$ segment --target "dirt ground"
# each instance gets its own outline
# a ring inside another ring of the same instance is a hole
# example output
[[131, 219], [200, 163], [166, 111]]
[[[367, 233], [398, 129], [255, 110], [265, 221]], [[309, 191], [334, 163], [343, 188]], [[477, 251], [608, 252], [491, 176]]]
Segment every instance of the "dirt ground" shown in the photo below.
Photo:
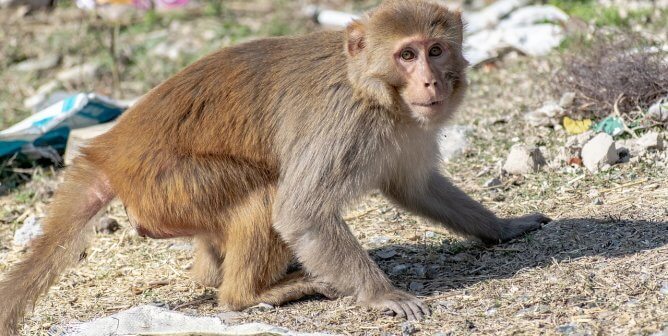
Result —
[[[457, 159], [443, 164], [443, 171], [461, 187], [503, 217], [541, 211], [555, 220], [541, 230], [505, 244], [489, 247], [453, 235], [392, 205], [376, 192], [352, 205], [345, 216], [355, 234], [396, 285], [425, 299], [434, 313], [422, 322], [406, 322], [355, 306], [351, 298], [329, 301], [318, 297], [262, 312], [250, 310], [236, 315], [231, 323], [264, 322], [303, 332], [325, 332], [338, 334], [501, 335], [666, 335], [668, 328], [668, 150], [651, 152], [636, 162], [614, 165], [608, 170], [594, 174], [581, 167], [547, 168], [526, 176], [504, 176], [502, 188], [483, 188], [484, 181], [499, 175], [499, 167], [515, 142], [540, 145], [549, 162], [568, 138], [563, 130], [529, 127], [521, 116], [546, 100], [558, 99], [549, 87], [553, 72], [559, 67], [559, 51], [547, 58], [532, 59], [514, 53], [488, 66], [471, 70], [469, 98], [452, 124], [471, 126], [470, 145]], [[23, 335], [40, 335], [59, 324], [105, 316], [141, 304], [155, 304], [186, 313], [215, 315], [225, 311], [215, 303], [215, 289], [199, 287], [187, 274], [193, 255], [188, 240], [151, 240], [138, 237], [128, 223], [122, 205], [116, 200], [104, 215], [117, 219], [123, 228], [112, 234], [96, 234], [86, 260], [66, 273], [26, 318]], [[31, 179], [0, 197], [0, 272], [24, 256], [24, 252], [12, 247], [12, 234], [29, 215], [42, 217], [61, 176], [59, 169], [39, 168], [30, 171]], [[3, 115], [8, 115], [21, 101], [2, 103]], [[139, 60], [125, 69], [128, 84], [134, 82], [131, 68], [143, 65]], [[96, 82], [91, 87], [104, 87], [110, 78], [108, 68], [104, 68], [105, 81]], [[126, 86], [140, 95], [147, 83]], [[3, 79], [14, 76], [5, 65]], [[162, 70], [154, 81], [168, 75], [170, 70]], [[306, 23], [302, 30], [319, 29]], [[267, 34], [259, 28], [253, 35]], [[56, 20], [43, 15], [40, 20]], [[12, 94], [2, 91], [4, 98]]]

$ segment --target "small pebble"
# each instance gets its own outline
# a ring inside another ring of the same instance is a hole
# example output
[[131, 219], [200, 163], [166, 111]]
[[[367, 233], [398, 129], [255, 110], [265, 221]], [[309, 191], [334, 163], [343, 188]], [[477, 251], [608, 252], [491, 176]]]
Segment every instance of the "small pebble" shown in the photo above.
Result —
[[412, 291], [416, 292], [421, 290], [425, 287], [424, 286], [423, 284], [419, 282], [414, 281], [410, 283], [409, 288]]
[[603, 200], [600, 198], [598, 197], [594, 199], [592, 203], [594, 204], [592, 205], [601, 205], [603, 204]]
[[417, 330], [415, 326], [412, 322], [408, 321], [406, 321], [401, 324], [402, 336], [412, 335], [413, 334], [417, 332]]
[[95, 224], [95, 229], [97, 233], [111, 234], [119, 230], [120, 226], [116, 219], [115, 219], [108, 217], [103, 217]]

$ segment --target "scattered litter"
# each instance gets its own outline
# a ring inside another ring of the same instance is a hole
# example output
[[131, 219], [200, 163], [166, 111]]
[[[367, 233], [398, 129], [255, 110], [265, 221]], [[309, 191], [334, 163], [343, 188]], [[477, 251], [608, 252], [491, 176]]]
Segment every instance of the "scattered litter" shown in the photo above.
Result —
[[609, 116], [604, 119], [595, 125], [593, 129], [596, 133], [604, 132], [614, 137], [619, 135], [624, 132], [624, 123], [622, 119], [616, 116]]
[[603, 168], [604, 166], [613, 164], [617, 162], [619, 158], [614, 141], [610, 135], [606, 133], [600, 133], [582, 147], [582, 160], [585, 167], [591, 172], [596, 172]]
[[446, 126], [441, 132], [439, 143], [439, 147], [442, 158], [445, 162], [447, 162], [455, 158], [468, 150], [470, 146], [468, 138], [469, 133], [474, 129], [470, 126], [464, 125], [454, 125], [450, 126]]
[[510, 152], [503, 167], [503, 170], [510, 174], [521, 175], [538, 171], [546, 163], [543, 154], [538, 147], [530, 148], [522, 144], [517, 144], [512, 147]]
[[36, 147], [51, 147], [62, 153], [65, 147], [70, 130], [93, 125], [110, 121], [116, 118], [127, 108], [127, 104], [94, 94], [78, 93], [43, 110], [0, 132], [0, 158], [21, 151], [27, 145], [31, 144]]
[[590, 119], [579, 120], [575, 120], [569, 117], [563, 117], [563, 124], [564, 128], [568, 134], [575, 135], [581, 134], [591, 129], [592, 123]]
[[553, 126], [559, 123], [559, 119], [563, 116], [565, 112], [563, 107], [559, 104], [555, 102], [546, 102], [543, 106], [536, 110], [530, 112], [524, 115], [524, 119], [532, 126]]
[[654, 103], [648, 110], [647, 116], [652, 120], [660, 122], [668, 122], [668, 96], [667, 96]]
[[88, 322], [78, 323], [52, 327], [49, 331], [49, 335], [72, 336], [123, 335], [188, 335], [213, 334], [222, 336], [227, 335], [259, 335], [314, 336], [323, 336], [327, 334], [319, 333], [297, 333], [284, 328], [260, 323], [253, 323], [231, 326], [224, 324], [219, 317], [197, 316], [192, 316], [150, 305], [142, 305], [115, 314], [107, 317], [98, 318]]
[[117, 220], [109, 217], [102, 217], [95, 225], [95, 230], [97, 233], [110, 234], [114, 233], [120, 229], [120, 226]]
[[28, 216], [24, 221], [22, 225], [15, 233], [13, 239], [13, 244], [19, 248], [23, 248], [28, 247], [31, 241], [35, 238], [39, 236], [43, 233], [41, 223], [35, 216]]
[[[531, 2], [527, 0], [499, 0], [477, 12], [465, 12], [462, 17], [466, 23], [466, 38], [464, 43], [463, 50], [465, 58], [474, 66], [499, 57], [501, 53], [509, 49], [515, 49], [526, 55], [535, 56], [545, 55], [560, 44], [566, 36], [561, 25], [568, 21], [568, 15], [556, 7], [547, 5], [541, 6], [526, 6]], [[314, 18], [316, 22], [326, 26], [344, 27], [359, 16], [337, 11], [323, 10], [313, 6], [309, 6], [304, 10], [305, 14]]]

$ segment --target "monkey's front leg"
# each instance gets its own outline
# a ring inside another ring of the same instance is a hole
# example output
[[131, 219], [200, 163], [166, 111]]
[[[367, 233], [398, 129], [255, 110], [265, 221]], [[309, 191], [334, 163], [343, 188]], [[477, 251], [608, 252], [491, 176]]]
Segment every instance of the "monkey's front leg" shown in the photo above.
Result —
[[393, 287], [387, 277], [370, 258], [368, 254], [358, 242], [339, 214], [316, 211], [311, 212], [303, 210], [309, 208], [308, 204], [283, 203], [275, 212], [276, 218], [274, 226], [281, 235], [291, 246], [306, 270], [318, 280], [332, 285], [341, 295], [354, 295], [361, 304], [387, 311], [391, 311], [399, 316], [414, 320], [429, 314], [429, 308], [417, 298]]
[[385, 191], [388, 196], [409, 210], [440, 223], [460, 234], [479, 238], [486, 243], [497, 243], [509, 240], [530, 231], [538, 229], [544, 224], [552, 221], [547, 217], [541, 214], [533, 214], [515, 218], [502, 219], [464, 193], [439, 173], [433, 172], [426, 181], [417, 181], [409, 179], [396, 179], [402, 183], [394, 181], [389, 183]]

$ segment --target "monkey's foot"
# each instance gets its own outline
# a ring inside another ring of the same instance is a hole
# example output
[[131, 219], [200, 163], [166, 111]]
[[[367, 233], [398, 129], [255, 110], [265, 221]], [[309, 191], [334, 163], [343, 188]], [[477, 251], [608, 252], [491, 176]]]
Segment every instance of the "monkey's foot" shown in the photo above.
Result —
[[370, 307], [375, 308], [387, 313], [411, 320], [421, 320], [426, 316], [431, 314], [430, 310], [427, 305], [417, 298], [405, 292], [397, 290], [393, 290], [389, 292], [361, 302], [363, 304]]
[[503, 242], [507, 241], [522, 235], [526, 233], [540, 229], [542, 225], [548, 223], [552, 220], [544, 215], [539, 213], [527, 215], [521, 217], [505, 219], [506, 225], [503, 231], [500, 241]]

